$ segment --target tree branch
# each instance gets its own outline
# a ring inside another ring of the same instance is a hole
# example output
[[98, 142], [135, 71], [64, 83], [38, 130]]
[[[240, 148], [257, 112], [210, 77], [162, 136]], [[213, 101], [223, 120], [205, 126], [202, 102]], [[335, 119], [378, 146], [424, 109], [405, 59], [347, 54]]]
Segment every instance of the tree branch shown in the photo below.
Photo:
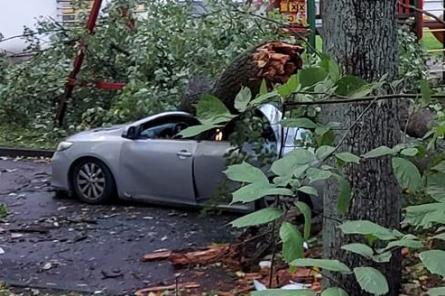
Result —
[[[359, 102], [367, 102], [375, 100], [379, 101], [380, 100], [403, 99], [414, 99], [423, 95], [421, 94], [393, 94], [376, 96], [372, 96], [353, 98], [348, 97], [334, 94], [315, 92], [296, 92], [294, 94], [318, 95], [322, 95], [328, 98], [337, 98], [339, 99], [331, 100], [314, 101], [306, 102], [285, 102], [286, 106], [293, 107], [291, 106], [314, 105], [339, 104]], [[433, 95], [432, 98], [437, 99], [445, 99], [445, 95]]]
[[435, 15], [425, 10], [417, 8], [416, 6], [406, 4], [401, 1], [399, 1], [398, 4], [403, 7], [406, 8], [408, 8], [420, 13], [421, 13], [430, 17], [434, 19], [438, 22], [445, 26], [445, 21], [441, 19]]

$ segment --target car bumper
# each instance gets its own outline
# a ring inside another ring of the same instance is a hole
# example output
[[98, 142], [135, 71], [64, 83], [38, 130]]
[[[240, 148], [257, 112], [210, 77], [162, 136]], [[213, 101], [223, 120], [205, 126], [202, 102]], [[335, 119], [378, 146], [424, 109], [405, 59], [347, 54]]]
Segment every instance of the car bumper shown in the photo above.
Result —
[[52, 172], [51, 183], [52, 187], [56, 190], [70, 191], [69, 179], [68, 178], [71, 162], [70, 158], [66, 156], [63, 152], [56, 152], [53, 156], [51, 163]]

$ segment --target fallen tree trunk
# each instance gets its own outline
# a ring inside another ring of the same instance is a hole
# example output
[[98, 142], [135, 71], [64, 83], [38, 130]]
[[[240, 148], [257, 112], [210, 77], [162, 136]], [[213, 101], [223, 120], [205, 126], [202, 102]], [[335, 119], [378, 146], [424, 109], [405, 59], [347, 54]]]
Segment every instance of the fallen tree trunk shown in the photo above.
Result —
[[[234, 107], [234, 101], [236, 96], [243, 87], [248, 87], [251, 91], [253, 96], [258, 94], [261, 84], [264, 78], [269, 88], [278, 83], [284, 83], [302, 67], [302, 60], [300, 56], [304, 50], [301, 46], [279, 41], [272, 41], [261, 45], [249, 50], [235, 58], [233, 62], [229, 65], [217, 80], [213, 86], [206, 89], [205, 85], [201, 85], [203, 92], [190, 91], [194, 94], [183, 98], [181, 105], [181, 109], [187, 112], [194, 113], [194, 109], [193, 105], [198, 101], [201, 94], [207, 92], [219, 98], [229, 109], [233, 113], [238, 112]], [[198, 82], [194, 82], [194, 86], [198, 84]]]
[[[181, 101], [180, 109], [186, 112], [195, 113], [194, 105], [198, 102], [202, 94], [208, 93], [217, 97], [227, 106], [232, 113], [238, 113], [234, 106], [234, 101], [236, 96], [243, 87], [249, 87], [253, 96], [257, 96], [261, 84], [264, 79], [270, 90], [276, 84], [281, 84], [286, 83], [290, 76], [297, 73], [302, 67], [302, 62], [301, 55], [304, 50], [301, 46], [279, 41], [268, 42], [249, 50], [235, 58], [233, 62], [229, 65], [212, 86], [211, 82], [208, 78], [200, 77], [194, 79], [190, 82], [189, 87]], [[434, 113], [426, 108], [413, 113], [409, 114], [409, 106], [401, 103], [400, 118], [400, 126], [410, 137], [421, 138], [427, 133], [434, 121]]]

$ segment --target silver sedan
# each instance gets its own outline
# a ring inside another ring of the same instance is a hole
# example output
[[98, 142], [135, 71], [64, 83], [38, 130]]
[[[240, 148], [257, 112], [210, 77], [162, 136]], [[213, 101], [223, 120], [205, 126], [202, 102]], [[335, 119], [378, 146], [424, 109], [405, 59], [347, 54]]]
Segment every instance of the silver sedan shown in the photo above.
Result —
[[[106, 128], [99, 128], [79, 133], [61, 142], [52, 160], [52, 185], [57, 191], [72, 193], [82, 201], [93, 204], [103, 203], [115, 196], [124, 199], [142, 200], [158, 203], [171, 203], [191, 205], [201, 205], [210, 198], [222, 180], [225, 167], [225, 155], [231, 144], [221, 135], [222, 131], [217, 129], [198, 138], [190, 139], [182, 139], [176, 136], [182, 129], [199, 124], [199, 120], [190, 114], [182, 112], [167, 112], [145, 118], [134, 123]], [[284, 142], [281, 139], [281, 112], [271, 105], [264, 105], [259, 111], [267, 119], [272, 141], [276, 150], [280, 149], [281, 142], [286, 144], [284, 149], [286, 153], [301, 135], [300, 129], [290, 129], [286, 131], [286, 138]]]

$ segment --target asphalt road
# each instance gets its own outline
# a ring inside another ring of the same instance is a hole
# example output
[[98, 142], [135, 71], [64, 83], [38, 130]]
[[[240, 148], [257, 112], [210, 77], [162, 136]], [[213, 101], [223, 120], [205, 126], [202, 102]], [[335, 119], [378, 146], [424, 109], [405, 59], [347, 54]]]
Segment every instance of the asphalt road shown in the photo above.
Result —
[[[231, 239], [230, 228], [225, 225], [235, 217], [230, 215], [214, 216], [202, 216], [199, 211], [184, 210], [138, 204], [120, 203], [103, 206], [89, 206], [69, 198], [55, 199], [49, 185], [50, 167], [46, 160], [16, 160], [0, 158], [0, 202], [7, 204], [10, 213], [6, 218], [0, 219], [0, 281], [20, 286], [80, 291], [102, 295], [132, 295], [137, 288], [143, 288], [150, 285], [174, 283], [176, 270], [166, 261], [162, 262], [144, 263], [139, 259], [145, 254], [158, 249], [179, 249], [205, 246], [213, 242], [225, 242]], [[211, 282], [211, 276], [207, 275], [207, 280]]]

